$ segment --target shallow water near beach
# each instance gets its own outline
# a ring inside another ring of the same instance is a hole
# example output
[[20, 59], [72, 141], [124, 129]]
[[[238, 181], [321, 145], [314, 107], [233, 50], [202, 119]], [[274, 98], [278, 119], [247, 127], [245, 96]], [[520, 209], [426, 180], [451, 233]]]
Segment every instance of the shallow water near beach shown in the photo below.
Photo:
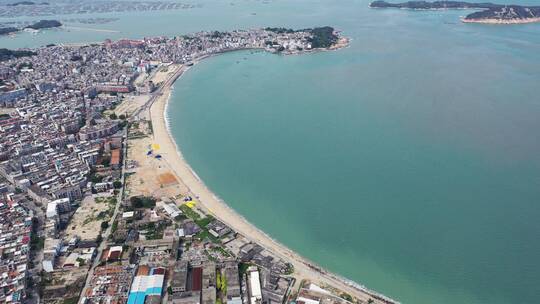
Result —
[[[494, 69], [492, 62], [477, 60], [467, 65], [454, 64], [457, 58], [433, 59], [423, 65], [429, 55], [420, 53], [415, 71], [401, 55], [358, 55], [364, 48], [355, 42], [349, 49], [336, 52], [284, 57], [263, 53], [238, 52], [209, 59], [190, 70], [176, 85], [168, 113], [173, 133], [188, 161], [207, 185], [234, 208], [267, 233], [321, 265], [407, 303], [505, 303], [512, 299], [520, 303], [534, 303], [538, 295], [539, 269], [535, 261], [540, 252], [538, 243], [540, 182], [537, 134], [539, 107], [533, 95], [535, 83], [519, 71], [510, 72], [522, 82], [512, 84], [517, 92], [508, 92], [499, 71], [490, 75], [471, 73], [468, 69]], [[461, 49], [462, 55], [471, 55], [470, 50]], [[434, 63], [442, 69], [437, 72], [432, 71]]]
[[[209, 58], [189, 70], [176, 84], [168, 111], [172, 133], [190, 165], [212, 190], [247, 219], [279, 241], [326, 268], [406, 303], [439, 304], [537, 303], [540, 296], [540, 204], [540, 96], [540, 24], [501, 26], [462, 24], [458, 20], [466, 11], [443, 11], [369, 10], [366, 1], [284, 1], [203, 1], [203, 7], [184, 11], [119, 14], [119, 21], [95, 27], [118, 30], [122, 33], [52, 31], [34, 36], [25, 34], [12, 38], [0, 38], [1, 47], [39, 46], [48, 43], [95, 41], [112, 38], [181, 34], [200, 30], [274, 26], [301, 28], [331, 24], [353, 39], [348, 49], [295, 56], [284, 56], [248, 51], [231, 53]], [[515, 2], [540, 5], [537, 1]]]

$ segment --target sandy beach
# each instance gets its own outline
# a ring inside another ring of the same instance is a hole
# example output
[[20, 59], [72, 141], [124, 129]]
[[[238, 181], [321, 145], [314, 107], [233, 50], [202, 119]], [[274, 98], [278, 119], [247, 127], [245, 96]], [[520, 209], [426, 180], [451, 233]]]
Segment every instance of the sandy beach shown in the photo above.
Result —
[[[294, 274], [298, 281], [307, 280], [325, 286], [336, 288], [366, 302], [371, 298], [377, 303], [383, 303], [393, 301], [389, 299], [384, 300], [382, 295], [368, 290], [357, 284], [328, 272], [279, 243], [257, 228], [243, 217], [233, 210], [214, 194], [195, 173], [184, 159], [179, 148], [170, 134], [168, 129], [166, 117], [167, 104], [171, 97], [173, 81], [166, 81], [161, 89], [160, 95], [153, 103], [150, 108], [150, 117], [153, 128], [153, 141], [160, 144], [160, 153], [165, 163], [178, 179], [198, 201], [198, 207], [219, 219], [250, 240], [259, 244], [271, 251], [276, 255], [293, 264], [295, 270]], [[190, 68], [186, 66], [175, 66], [179, 74], [183, 73]]]

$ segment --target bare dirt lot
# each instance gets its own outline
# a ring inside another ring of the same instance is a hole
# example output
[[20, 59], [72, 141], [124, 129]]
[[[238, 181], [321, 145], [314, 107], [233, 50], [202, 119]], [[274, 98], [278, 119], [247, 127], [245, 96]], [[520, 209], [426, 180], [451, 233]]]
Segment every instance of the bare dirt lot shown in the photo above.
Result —
[[[159, 149], [153, 150], [151, 145], [160, 144], [155, 142], [149, 137], [130, 139], [128, 143], [128, 159], [136, 162], [137, 166], [129, 171], [134, 172], [129, 175], [126, 184], [126, 191], [128, 196], [137, 196], [139, 195], [159, 197], [176, 197], [181, 193], [185, 193], [187, 189], [181, 185], [163, 160], [159, 158]], [[149, 150], [153, 153], [148, 154]]]
[[146, 102], [150, 97], [148, 94], [141, 94], [143, 95], [127, 96], [126, 96], [122, 102], [114, 109], [114, 113], [118, 116], [120, 115], [124, 115], [128, 116], [134, 112]]
[[86, 196], [81, 203], [80, 207], [76, 211], [69, 224], [66, 230], [66, 239], [70, 239], [75, 236], [79, 236], [81, 240], [95, 240], [101, 232], [101, 223], [104, 221], [109, 221], [114, 209], [116, 201], [114, 197], [107, 196], [95, 197], [96, 195], [91, 196]]

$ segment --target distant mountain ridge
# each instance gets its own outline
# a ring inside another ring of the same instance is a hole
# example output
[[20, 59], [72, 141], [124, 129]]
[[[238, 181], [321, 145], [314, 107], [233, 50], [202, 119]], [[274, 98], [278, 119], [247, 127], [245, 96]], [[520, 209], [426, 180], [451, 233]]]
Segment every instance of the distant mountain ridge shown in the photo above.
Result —
[[371, 8], [389, 8], [412, 9], [422, 10], [439, 9], [482, 9], [482, 11], [475, 12], [465, 16], [462, 20], [463, 22], [480, 23], [499, 23], [503, 24], [518, 23], [540, 22], [540, 6], [503, 5], [486, 2], [482, 3], [475, 3], [459, 1], [436, 1], [432, 2], [424, 1], [411, 1], [399, 3], [391, 3], [384, 1], [375, 1], [369, 4]]

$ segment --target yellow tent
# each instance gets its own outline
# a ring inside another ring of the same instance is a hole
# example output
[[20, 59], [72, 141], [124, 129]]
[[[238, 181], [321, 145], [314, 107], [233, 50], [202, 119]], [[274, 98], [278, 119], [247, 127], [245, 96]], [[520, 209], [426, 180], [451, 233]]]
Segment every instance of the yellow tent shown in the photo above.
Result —
[[151, 145], [152, 150], [156, 151], [160, 149], [160, 145], [159, 144], [155, 144], [155, 143]]

